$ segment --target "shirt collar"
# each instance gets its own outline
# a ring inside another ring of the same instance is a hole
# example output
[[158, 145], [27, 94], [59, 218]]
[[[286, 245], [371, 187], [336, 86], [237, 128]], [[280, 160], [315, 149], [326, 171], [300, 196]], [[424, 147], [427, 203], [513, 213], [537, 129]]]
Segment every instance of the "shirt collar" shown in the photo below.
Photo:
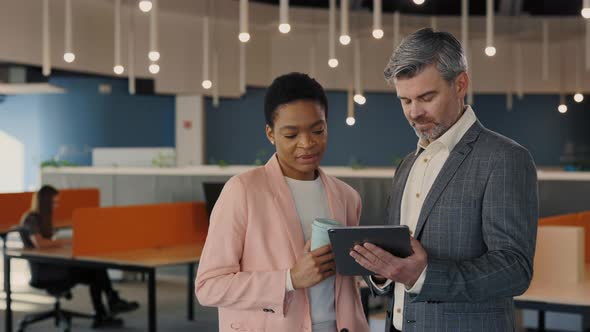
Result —
[[415, 154], [418, 155], [421, 151], [434, 144], [438, 145], [442, 145], [449, 152], [453, 150], [456, 145], [473, 124], [477, 121], [476, 115], [472, 109], [471, 106], [467, 105], [463, 114], [455, 124], [450, 128], [441, 136], [437, 139], [429, 144], [428, 144], [426, 140], [420, 139], [418, 140], [416, 152]]

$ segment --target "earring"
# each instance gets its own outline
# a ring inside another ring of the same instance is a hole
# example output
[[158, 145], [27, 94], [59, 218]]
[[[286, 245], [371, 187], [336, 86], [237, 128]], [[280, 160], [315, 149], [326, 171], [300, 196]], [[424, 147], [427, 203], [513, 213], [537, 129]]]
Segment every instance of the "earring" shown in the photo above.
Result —
[[272, 143], [270, 144], [275, 145], [275, 142], [273, 141], [270, 142]]

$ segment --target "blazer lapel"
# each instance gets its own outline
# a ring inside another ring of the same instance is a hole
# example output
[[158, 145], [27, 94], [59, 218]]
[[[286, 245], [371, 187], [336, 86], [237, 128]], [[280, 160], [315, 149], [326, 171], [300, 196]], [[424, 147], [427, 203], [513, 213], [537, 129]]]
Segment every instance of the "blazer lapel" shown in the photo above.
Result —
[[290, 244], [295, 258], [300, 257], [303, 253], [305, 243], [304, 236], [299, 216], [296, 209], [292, 194], [285, 179], [279, 164], [276, 154], [274, 154], [264, 167], [268, 177], [268, 185], [272, 193], [273, 193], [275, 208], [283, 218], [279, 220], [284, 226], [289, 236]]
[[434, 182], [423, 204], [416, 228], [415, 233], [415, 238], [418, 238], [429, 215], [440, 196], [460, 166], [472, 150], [472, 143], [476, 140], [483, 128], [479, 122], [476, 122], [466, 133], [451, 152], [448, 158]]

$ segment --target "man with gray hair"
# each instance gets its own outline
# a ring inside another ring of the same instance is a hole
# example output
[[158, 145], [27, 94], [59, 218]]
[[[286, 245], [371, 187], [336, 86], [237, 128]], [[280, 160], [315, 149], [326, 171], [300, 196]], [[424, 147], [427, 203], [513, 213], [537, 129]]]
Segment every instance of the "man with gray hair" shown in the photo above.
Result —
[[421, 29], [406, 37], [393, 54], [384, 72], [386, 81], [395, 86], [405, 116], [419, 138], [416, 151], [406, 156], [396, 170], [388, 203], [388, 224], [407, 225], [410, 229], [413, 254], [406, 258], [399, 258], [370, 243], [355, 246], [350, 254], [360, 264], [374, 273], [369, 282], [372, 291], [380, 295], [393, 294], [387, 314], [386, 331], [515, 331], [514, 297], [525, 292], [532, 278], [538, 214], [538, 202], [536, 168], [529, 152], [517, 143], [483, 127], [470, 106], [463, 103], [469, 83], [466, 58], [460, 43], [450, 33]]

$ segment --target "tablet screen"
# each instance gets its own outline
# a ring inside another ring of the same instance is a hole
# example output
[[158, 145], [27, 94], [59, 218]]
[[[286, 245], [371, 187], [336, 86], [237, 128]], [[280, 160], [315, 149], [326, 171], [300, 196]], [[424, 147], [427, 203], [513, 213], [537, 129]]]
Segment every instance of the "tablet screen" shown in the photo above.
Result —
[[356, 226], [354, 227], [333, 228], [328, 230], [333, 253], [334, 253], [337, 273], [344, 275], [370, 275], [375, 274], [357, 263], [349, 254], [352, 248], [357, 244], [361, 245], [366, 242], [374, 244], [396, 256], [404, 258], [412, 254], [409, 230], [408, 226]]

